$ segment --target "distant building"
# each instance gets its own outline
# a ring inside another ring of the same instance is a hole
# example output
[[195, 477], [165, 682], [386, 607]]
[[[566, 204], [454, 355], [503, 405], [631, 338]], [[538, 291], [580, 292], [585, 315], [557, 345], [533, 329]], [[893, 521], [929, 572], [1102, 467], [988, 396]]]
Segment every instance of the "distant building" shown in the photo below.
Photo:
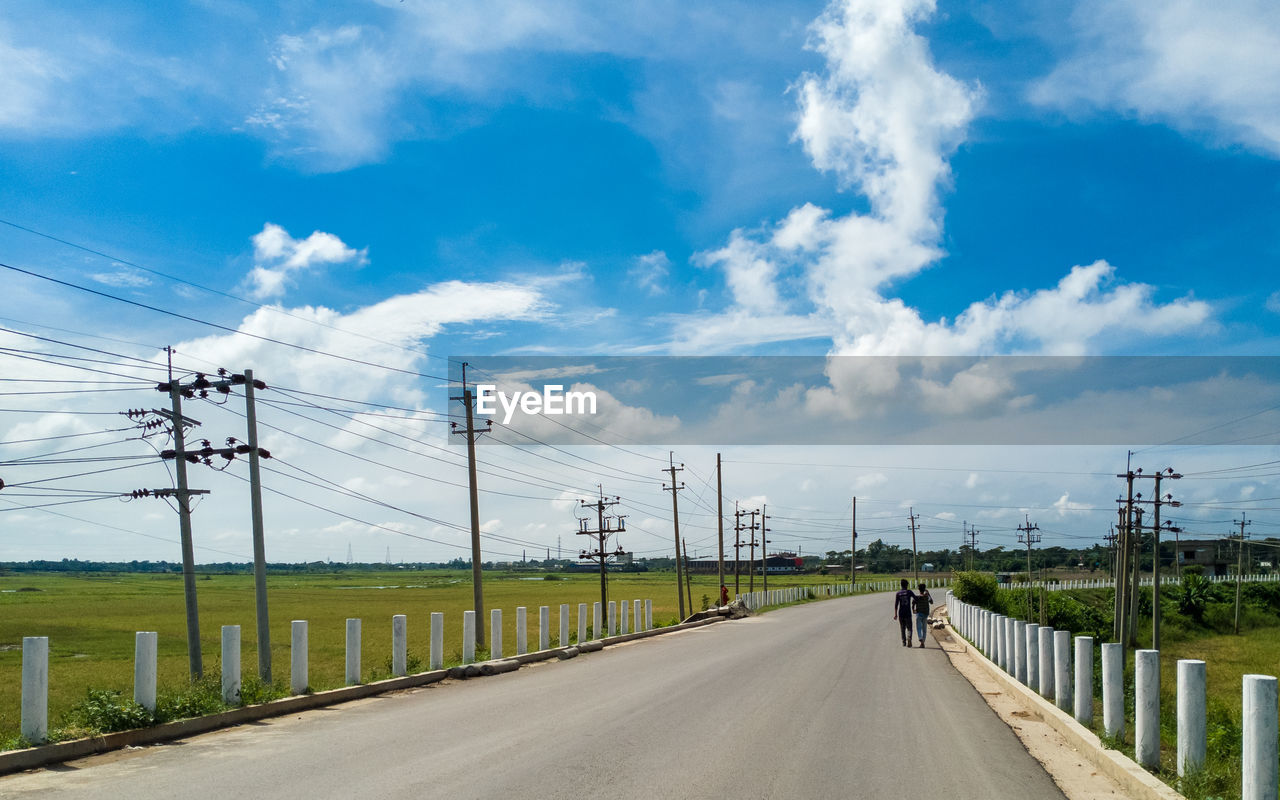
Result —
[[[791, 574], [799, 572], [804, 561], [794, 553], [783, 552], [769, 555], [767, 561], [768, 574]], [[693, 558], [688, 561], [691, 574], [717, 574], [719, 561], [716, 556]], [[743, 558], [737, 566], [738, 574], [750, 575], [753, 567], [756, 574], [761, 574], [761, 559], [757, 558], [754, 563], [748, 558]], [[724, 564], [725, 575], [732, 575], [735, 571], [735, 565], [731, 554], [727, 554]]]

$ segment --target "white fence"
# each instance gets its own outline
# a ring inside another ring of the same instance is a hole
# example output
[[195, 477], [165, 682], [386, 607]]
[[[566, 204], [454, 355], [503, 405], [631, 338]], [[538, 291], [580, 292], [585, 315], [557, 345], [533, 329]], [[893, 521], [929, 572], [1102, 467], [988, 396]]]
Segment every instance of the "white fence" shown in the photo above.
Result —
[[[1074, 636], [1074, 689], [1072, 670], [1072, 637], [1069, 631], [1028, 624], [958, 600], [948, 591], [947, 604], [952, 627], [995, 664], [1088, 726], [1092, 725], [1094, 692], [1093, 682], [1094, 640], [1089, 636]], [[1242, 800], [1276, 800], [1280, 773], [1277, 677], [1262, 675], [1244, 675], [1242, 686], [1243, 727]], [[1180, 659], [1177, 664], [1177, 772], [1180, 777], [1199, 770], [1204, 764], [1206, 748], [1206, 704], [1205, 661]], [[1160, 740], [1160, 695], [1159, 650], [1140, 650], [1135, 653], [1134, 756], [1141, 765], [1151, 770], [1159, 766]], [[1108, 737], [1124, 736], [1124, 647], [1116, 643], [1101, 644], [1103, 727]], [[1022, 654], [1035, 652], [1039, 655], [1035, 677], [1025, 669]], [[1051, 668], [1055, 679], [1045, 679]]]
[[[20, 735], [32, 744], [44, 743], [48, 736], [49, 637], [24, 637], [23, 646]], [[134, 701], [153, 713], [156, 709], [157, 635], [154, 631], [135, 633]], [[240, 625], [228, 625], [221, 628], [221, 681], [223, 701], [232, 706], [241, 702]], [[609, 637], [632, 629], [638, 634], [653, 629], [651, 599], [609, 603]], [[308, 620], [292, 620], [291, 630], [289, 687], [294, 694], [303, 694], [309, 690]], [[362, 682], [361, 654], [362, 619], [346, 619], [345, 679], [348, 686]], [[391, 661], [393, 677], [405, 676], [408, 668], [408, 617], [396, 614], [391, 621]], [[441, 669], [444, 663], [444, 613], [430, 613], [429, 669]], [[588, 625], [586, 603], [578, 605], [578, 641], [602, 640], [606, 636], [597, 601], [593, 623]], [[475, 662], [474, 611], [463, 611], [463, 665]], [[503, 658], [502, 609], [491, 609], [490, 658]], [[554, 634], [549, 606], [539, 607], [537, 639], [540, 649], [549, 649]], [[523, 655], [529, 650], [526, 607], [516, 608], [515, 655]], [[570, 604], [559, 605], [558, 635], [554, 635], [559, 647], [569, 645]], [[628, 619], [628, 608], [635, 610], [632, 619]]]

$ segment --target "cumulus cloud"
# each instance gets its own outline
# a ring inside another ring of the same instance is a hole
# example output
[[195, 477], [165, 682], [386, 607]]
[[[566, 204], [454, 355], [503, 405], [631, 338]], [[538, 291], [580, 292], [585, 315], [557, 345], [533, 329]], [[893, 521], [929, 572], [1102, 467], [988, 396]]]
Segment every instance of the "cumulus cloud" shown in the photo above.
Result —
[[1136, 0], [1083, 0], [1072, 16], [1073, 51], [1030, 91], [1033, 101], [1056, 108], [1117, 110], [1144, 119], [1166, 123], [1179, 130], [1204, 134], [1280, 156], [1280, 6], [1268, 0], [1240, 0], [1219, 5], [1187, 0], [1153, 3]]
[[247, 277], [252, 296], [259, 300], [284, 295], [291, 275], [318, 265], [352, 262], [362, 263], [366, 260], [367, 250], [354, 250], [333, 234], [317, 231], [300, 240], [292, 238], [281, 226], [266, 222], [262, 231], [252, 237], [255, 265]]
[[[732, 231], [725, 246], [695, 256], [697, 261], [721, 269], [733, 304], [720, 312], [677, 319], [677, 348], [705, 346], [709, 329], [725, 341], [756, 344], [771, 341], [777, 332], [813, 331], [831, 337], [835, 355], [957, 355], [1017, 352], [1071, 354], [1095, 351], [1103, 339], [1119, 332], [1165, 336], [1196, 330], [1210, 320], [1210, 306], [1189, 296], [1159, 303], [1153, 286], [1120, 281], [1114, 266], [1104, 260], [1072, 267], [1054, 286], [1016, 290], [972, 302], [954, 317], [927, 322], [917, 310], [891, 294], [894, 284], [938, 263], [943, 223], [940, 195], [950, 180], [949, 156], [963, 142], [967, 127], [981, 106], [982, 88], [960, 82], [935, 68], [926, 40], [914, 30], [935, 11], [931, 0], [885, 3], [868, 0], [836, 0], [811, 26], [811, 47], [826, 59], [822, 74], [805, 74], [794, 87], [799, 110], [795, 134], [816, 167], [833, 175], [842, 187], [865, 197], [869, 210], [839, 215], [811, 203], [801, 204], [774, 225]], [[849, 398], [836, 395], [871, 392], [863, 375], [844, 384], [833, 374], [833, 388], [810, 397], [814, 410], [835, 408]], [[738, 337], [724, 330], [745, 324]], [[969, 394], [980, 387], [970, 379]]]

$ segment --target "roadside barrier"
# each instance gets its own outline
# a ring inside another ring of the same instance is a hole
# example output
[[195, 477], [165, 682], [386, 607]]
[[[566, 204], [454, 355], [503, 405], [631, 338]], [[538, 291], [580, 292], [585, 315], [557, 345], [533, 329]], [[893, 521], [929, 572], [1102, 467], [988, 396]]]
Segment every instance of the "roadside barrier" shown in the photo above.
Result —
[[[1094, 694], [1094, 638], [1087, 636], [1074, 636], [1074, 677], [1072, 673], [1072, 637], [1070, 632], [1041, 626], [1026, 626], [1026, 653], [1030, 654], [1038, 644], [1038, 675], [1024, 669], [1021, 647], [1010, 659], [1011, 620], [979, 606], [965, 603], [948, 591], [946, 604], [952, 628], [1009, 675], [1073, 715], [1076, 721], [1088, 728], [1092, 726]], [[1280, 717], [1276, 676], [1247, 674], [1242, 680], [1242, 800], [1276, 800], [1280, 775]], [[1177, 775], [1191, 775], [1204, 765], [1206, 746], [1206, 662], [1185, 658], [1177, 662], [1176, 725]], [[1134, 736], [1136, 761], [1151, 771], [1160, 767], [1160, 675], [1158, 650], [1139, 650], [1135, 652], [1134, 701]], [[1108, 737], [1123, 737], [1125, 725], [1124, 647], [1116, 642], [1101, 644], [1103, 729]], [[1092, 581], [1077, 588], [1097, 588]], [[1277, 576], [1263, 576], [1274, 582]]]

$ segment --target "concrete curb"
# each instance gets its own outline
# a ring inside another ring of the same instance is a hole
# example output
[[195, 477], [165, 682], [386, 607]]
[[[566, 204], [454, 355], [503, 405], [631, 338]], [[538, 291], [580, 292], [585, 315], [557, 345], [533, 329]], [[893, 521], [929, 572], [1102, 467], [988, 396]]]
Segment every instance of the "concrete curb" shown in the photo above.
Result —
[[459, 667], [437, 670], [292, 697], [189, 719], [175, 721], [153, 726], [0, 753], [0, 775], [67, 761], [132, 746], [144, 746], [188, 737], [242, 724], [436, 683], [448, 677], [476, 677], [513, 671], [526, 664], [558, 658], [565, 659], [583, 653], [600, 651], [607, 646], [677, 631], [692, 629], [721, 621], [727, 617], [716, 617], [593, 641], [569, 647], [560, 647], [467, 665], [467, 675], [450, 675]]
[[955, 630], [948, 621], [946, 628], [952, 637], [1003, 690], [1023, 704], [1027, 711], [1056, 731], [1088, 761], [1102, 773], [1117, 783], [1129, 797], [1145, 800], [1185, 800], [1184, 796], [1174, 790], [1119, 751], [1103, 747], [1099, 737], [1055, 705], [1019, 682], [989, 659]]

